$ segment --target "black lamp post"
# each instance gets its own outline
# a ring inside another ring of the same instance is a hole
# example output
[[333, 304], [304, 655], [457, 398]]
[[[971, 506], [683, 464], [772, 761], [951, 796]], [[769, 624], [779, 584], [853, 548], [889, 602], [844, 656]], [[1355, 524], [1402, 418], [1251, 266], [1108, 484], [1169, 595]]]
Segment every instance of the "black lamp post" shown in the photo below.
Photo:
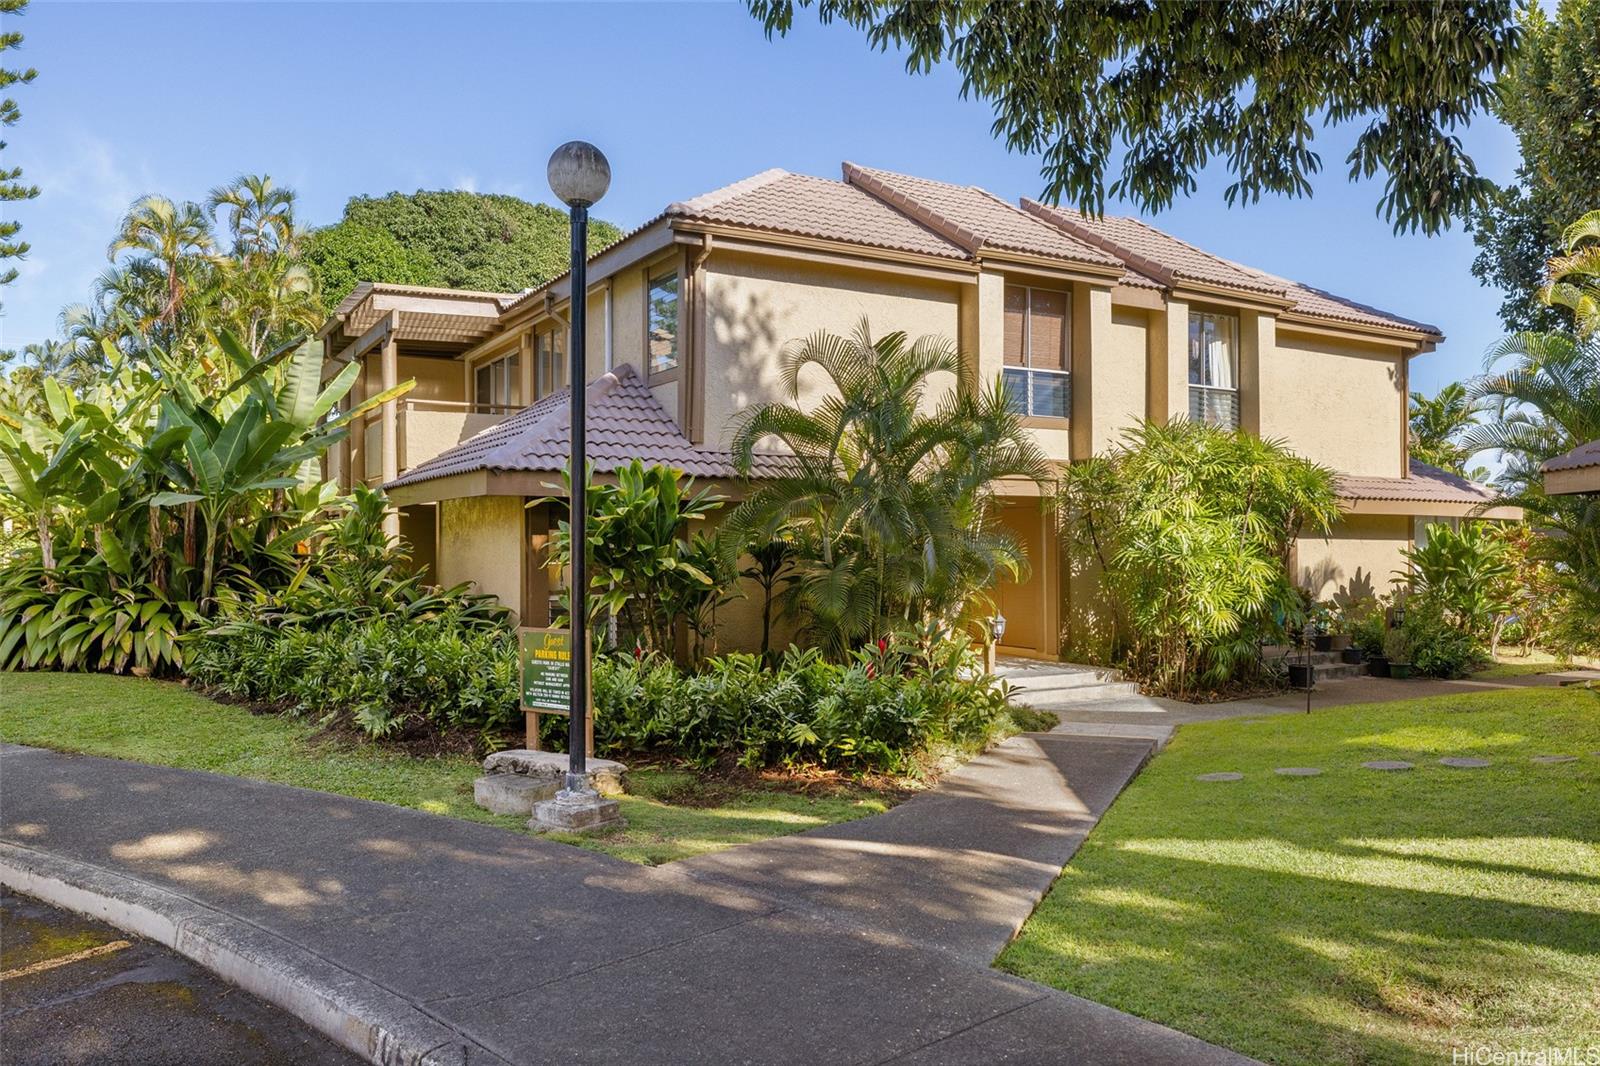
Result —
[[608, 161], [598, 148], [586, 142], [572, 141], [559, 146], [549, 159], [547, 174], [550, 188], [570, 209], [571, 248], [570, 271], [570, 350], [569, 379], [571, 437], [569, 515], [571, 545], [570, 622], [572, 671], [569, 712], [569, 765], [565, 784], [569, 792], [587, 791], [586, 750], [589, 676], [589, 652], [587, 623], [586, 456], [586, 304], [587, 210], [607, 192], [611, 175]]

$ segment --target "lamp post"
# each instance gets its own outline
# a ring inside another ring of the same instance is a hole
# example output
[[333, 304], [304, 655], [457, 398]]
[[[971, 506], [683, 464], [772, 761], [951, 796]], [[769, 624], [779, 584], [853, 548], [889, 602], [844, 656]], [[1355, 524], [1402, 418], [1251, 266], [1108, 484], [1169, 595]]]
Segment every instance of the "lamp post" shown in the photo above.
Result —
[[587, 212], [608, 190], [611, 175], [608, 161], [598, 148], [584, 141], [571, 141], [554, 150], [546, 169], [550, 188], [560, 200], [569, 206], [571, 235], [569, 380], [571, 436], [569, 518], [571, 553], [570, 611], [572, 673], [569, 710], [569, 761], [565, 784], [567, 793], [588, 793], [586, 750], [589, 676], [589, 647], [587, 638], [586, 439], [586, 304]]

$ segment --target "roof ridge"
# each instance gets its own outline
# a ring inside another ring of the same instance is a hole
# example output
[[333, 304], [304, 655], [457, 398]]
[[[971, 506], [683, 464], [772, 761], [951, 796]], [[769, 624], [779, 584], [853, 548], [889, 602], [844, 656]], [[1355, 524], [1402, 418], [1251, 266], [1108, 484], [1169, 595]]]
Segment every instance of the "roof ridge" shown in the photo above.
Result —
[[695, 214], [710, 210], [738, 196], [762, 187], [788, 176], [789, 172], [781, 168], [771, 168], [683, 201], [673, 201], [666, 209], [665, 214]]
[[1074, 224], [1069, 215], [1058, 206], [1048, 205], [1028, 197], [1019, 199], [1020, 209], [1048, 224], [1064, 229], [1072, 236], [1121, 260], [1131, 268], [1169, 287], [1176, 274], [1169, 266], [1142, 254], [1121, 247], [1109, 238], [1089, 227]]
[[[913, 221], [921, 224], [970, 253], [976, 253], [985, 245], [982, 237], [902, 192], [891, 187], [879, 177], [879, 173], [896, 173], [864, 167], [847, 160], [842, 162], [842, 171], [845, 183], [862, 190]], [[909, 175], [895, 175], [916, 180], [932, 181]]]

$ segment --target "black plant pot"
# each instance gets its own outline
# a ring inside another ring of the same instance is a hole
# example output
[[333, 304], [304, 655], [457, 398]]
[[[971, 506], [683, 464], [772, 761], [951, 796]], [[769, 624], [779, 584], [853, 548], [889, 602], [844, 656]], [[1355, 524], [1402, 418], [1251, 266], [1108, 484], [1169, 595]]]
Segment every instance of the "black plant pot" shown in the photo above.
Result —
[[1341, 661], [1347, 664], [1351, 664], [1358, 665], [1366, 661], [1364, 652], [1360, 648], [1354, 647], [1347, 647], [1341, 651]]
[[1314, 668], [1303, 664], [1290, 664], [1288, 667], [1289, 679], [1291, 687], [1299, 689], [1311, 688], [1314, 683]]
[[1326, 652], [1334, 650], [1334, 636], [1330, 634], [1324, 634], [1314, 637], [1314, 647], [1317, 652]]
[[1386, 678], [1390, 676], [1389, 667], [1389, 661], [1386, 656], [1376, 655], [1370, 657], [1366, 660], [1370, 676]]

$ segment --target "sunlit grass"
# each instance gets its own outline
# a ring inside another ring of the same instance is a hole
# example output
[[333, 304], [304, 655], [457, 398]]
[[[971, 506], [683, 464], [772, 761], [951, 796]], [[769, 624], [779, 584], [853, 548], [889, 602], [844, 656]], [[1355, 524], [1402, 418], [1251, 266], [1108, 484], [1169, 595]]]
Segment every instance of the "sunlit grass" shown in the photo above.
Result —
[[1472, 675], [1474, 679], [1490, 680], [1525, 676], [1571, 669], [1600, 669], [1600, 659], [1580, 656], [1570, 660], [1564, 660], [1548, 652], [1535, 648], [1526, 656], [1522, 655], [1519, 647], [1501, 647], [1495, 661]]
[[[481, 772], [476, 761], [459, 755], [415, 756], [374, 745], [318, 738], [311, 724], [280, 716], [251, 714], [243, 708], [214, 703], [177, 684], [105, 675], [0, 672], [0, 740], [62, 750], [257, 779], [417, 809], [434, 814], [526, 831], [526, 818], [492, 815], [473, 804], [472, 781]], [[602, 836], [561, 836], [564, 841], [640, 863], [658, 863], [881, 812], [891, 804], [890, 794], [850, 788], [813, 796], [754, 785], [718, 794], [709, 806], [684, 806], [660, 799], [669, 787], [681, 790], [688, 775], [645, 768], [630, 773], [631, 794], [620, 799], [627, 829]]]
[[[1600, 756], [1600, 693], [1545, 688], [1431, 698], [1271, 718], [1256, 725], [1222, 722], [1186, 726], [1112, 807], [999, 964], [1008, 970], [1167, 1024], [1272, 1063], [1441, 1063], [1458, 1047], [1532, 1048], [1600, 1044]], [[1487, 769], [1451, 770], [1436, 760], [1455, 753], [1491, 759]], [[1409, 759], [1417, 769], [1389, 774], [1359, 768], [1370, 759]], [[1239, 783], [1205, 784], [1194, 776], [1226, 769], [1246, 774]], [[1322, 776], [1292, 779], [1271, 773], [1281, 766], [1321, 766]], [[1573, 764], [1540, 765], [1530, 759], [1539, 754], [1577, 754]]]

